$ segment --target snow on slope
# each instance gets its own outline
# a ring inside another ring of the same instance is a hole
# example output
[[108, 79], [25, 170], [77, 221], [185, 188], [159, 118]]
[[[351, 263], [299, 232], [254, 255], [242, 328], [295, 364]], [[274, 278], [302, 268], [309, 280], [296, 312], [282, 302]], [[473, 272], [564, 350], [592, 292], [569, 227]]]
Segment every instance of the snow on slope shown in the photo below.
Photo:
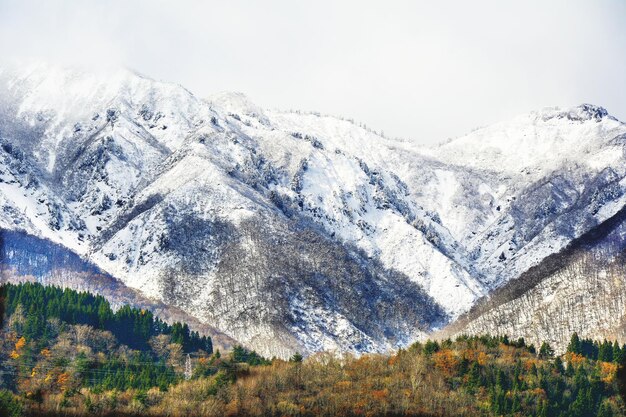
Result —
[[624, 254], [626, 246], [626, 209], [622, 208], [616, 215], [570, 244], [565, 250], [543, 260], [540, 265], [508, 283], [484, 300], [470, 313], [456, 321], [436, 335], [441, 338], [454, 337], [459, 334], [481, 334], [508, 335], [512, 340], [522, 337], [529, 343], [537, 344], [547, 341], [559, 353], [564, 353], [574, 331], [585, 338], [616, 340], [620, 342], [626, 341], [626, 318], [624, 311], [626, 304], [626, 288]]
[[[405, 344], [433, 323], [441, 323], [444, 312], [413, 283], [420, 280], [413, 269], [408, 279], [395, 273], [395, 264], [376, 265], [381, 249], [369, 247], [370, 255], [360, 255], [358, 246], [346, 253], [345, 269], [327, 270], [326, 260], [310, 265], [310, 254], [283, 268], [294, 270], [282, 280], [313, 273], [318, 281], [339, 273], [334, 279], [343, 298], [355, 297], [360, 285], [366, 285], [363, 302], [390, 307], [373, 313], [373, 320], [361, 322], [366, 315], [357, 316], [351, 306], [322, 293], [326, 290], [313, 280], [303, 288], [313, 293], [305, 296], [297, 291], [280, 306], [268, 306], [263, 291], [277, 291], [279, 287], [265, 287], [275, 274], [286, 274], [278, 267], [244, 285], [244, 295], [257, 304], [247, 306], [231, 293], [214, 298], [222, 289], [228, 257], [254, 258], [265, 264], [268, 251], [274, 251], [273, 236], [295, 227], [308, 217], [315, 222], [304, 226], [320, 237], [286, 238], [284, 251], [291, 245], [334, 247], [333, 231], [325, 228], [310, 202], [305, 205], [302, 189], [310, 179], [302, 164], [316, 148], [287, 131], [280, 134], [287, 151], [272, 144], [274, 130], [261, 112], [239, 97], [231, 111], [197, 99], [180, 87], [154, 82], [127, 72], [114, 73], [111, 79], [78, 71], [40, 66], [15, 75], [14, 70], [2, 72], [3, 88], [2, 140], [23, 153], [36, 176], [62, 200], [61, 214], [82, 219], [81, 223], [56, 232], [40, 222], [39, 215], [32, 215], [36, 226], [28, 227], [28, 216], [6, 227], [20, 228], [63, 244], [67, 235], [78, 242], [77, 252], [86, 256], [130, 286], [224, 326], [224, 331], [258, 347], [268, 354], [282, 350], [275, 339], [285, 339], [290, 350], [309, 350], [332, 346], [343, 349], [378, 351]], [[363, 195], [362, 207], [384, 183], [371, 184], [363, 163], [356, 163], [352, 156], [343, 156], [359, 183], [348, 186]], [[293, 319], [291, 334], [282, 330], [290, 313], [310, 308], [293, 301], [304, 299], [317, 304], [318, 314]], [[245, 228], [264, 217], [263, 240], [251, 244]], [[251, 316], [251, 322], [242, 319], [243, 309], [261, 309], [271, 316], [263, 322]], [[405, 216], [392, 215], [389, 220], [413, 234], [415, 229], [405, 225]], [[453, 280], [453, 264], [441, 254], [439, 261]], [[458, 285], [467, 307], [477, 296]], [[286, 213], [277, 206], [293, 198], [292, 213]], [[366, 225], [340, 219], [351, 232]], [[341, 282], [357, 277], [360, 283], [347, 286]], [[314, 340], [307, 338], [302, 326], [319, 337]], [[333, 190], [344, 195], [344, 184], [337, 184]], [[68, 92], [77, 96], [75, 102], [62, 95]], [[263, 270], [262, 264], [252, 264], [252, 270]], [[424, 253], [439, 253], [434, 247]]]
[[[483, 294], [481, 286], [469, 273], [454, 251], [445, 252], [456, 244], [448, 231], [409, 198], [409, 189], [386, 161], [391, 159], [396, 146], [404, 146], [402, 142], [390, 141], [367, 131], [349, 122], [330, 117], [289, 113], [267, 112], [272, 131], [242, 127], [245, 133], [257, 140], [264, 154], [276, 156], [272, 163], [280, 169], [290, 169], [289, 174], [272, 189], [302, 203], [302, 211], [323, 225], [327, 231], [347, 242], [353, 242], [371, 256], [380, 258], [387, 267], [395, 269], [414, 279], [454, 316], [467, 309], [477, 297]], [[412, 153], [411, 158], [420, 159], [419, 155]], [[281, 164], [291, 158], [286, 167]]]
[[450, 165], [465, 168], [484, 178], [477, 191], [488, 199], [491, 210], [482, 219], [465, 216], [453, 218], [443, 212], [444, 223], [453, 230], [460, 230], [458, 237], [477, 263], [479, 272], [485, 277], [485, 285], [499, 285], [519, 275], [548, 255], [559, 251], [570, 241], [616, 213], [625, 203], [623, 178], [626, 174], [624, 162], [624, 138], [626, 126], [608, 114], [603, 108], [586, 104], [570, 109], [550, 108], [528, 114], [475, 131], [465, 136], [425, 152]]
[[[418, 148], [409, 142], [387, 139], [345, 120], [332, 117], [261, 109], [240, 93], [221, 93], [202, 101], [180, 86], [157, 82], [125, 70], [94, 73], [39, 64], [31, 67], [0, 67], [0, 137], [3, 161], [0, 194], [2, 227], [18, 229], [53, 240], [90, 259], [128, 285], [181, 308], [266, 353], [333, 348], [357, 351], [378, 351], [399, 346], [468, 310], [480, 297], [513, 278], [619, 210], [625, 203], [624, 126], [599, 107], [586, 105], [568, 109], [546, 109], [491, 126], [432, 149]], [[358, 316], [357, 309], [374, 309], [368, 323]], [[337, 292], [328, 295], [322, 283], [331, 278]], [[344, 259], [330, 254], [345, 251]]]
[[579, 161], [583, 163], [605, 165], [596, 157], [606, 157], [609, 163], [613, 159], [610, 154], [595, 155], [590, 159], [589, 154], [599, 149], [609, 140], [623, 132], [623, 124], [608, 114], [606, 110], [600, 107], [585, 104], [571, 109], [549, 108], [516, 117], [512, 120], [495, 124], [481, 129], [432, 149], [432, 153], [449, 163], [516, 176], [521, 174], [535, 176], [543, 175], [567, 159]]

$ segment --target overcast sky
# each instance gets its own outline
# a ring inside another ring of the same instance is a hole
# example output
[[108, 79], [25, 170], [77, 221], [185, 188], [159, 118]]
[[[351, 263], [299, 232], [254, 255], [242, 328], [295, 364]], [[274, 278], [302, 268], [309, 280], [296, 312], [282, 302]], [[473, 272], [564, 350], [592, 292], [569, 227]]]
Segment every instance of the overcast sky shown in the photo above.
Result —
[[0, 53], [4, 56], [125, 65], [156, 79], [178, 82], [202, 97], [223, 90], [243, 92], [259, 105], [270, 108], [312, 110], [354, 118], [390, 136], [398, 136], [429, 144], [457, 136], [473, 128], [546, 106], [569, 106], [587, 102], [604, 106], [615, 116], [626, 121], [626, 0], [572, 1], [363, 1], [290, 0], [272, 1], [185, 1], [181, 0], [59, 1], [0, 0]]

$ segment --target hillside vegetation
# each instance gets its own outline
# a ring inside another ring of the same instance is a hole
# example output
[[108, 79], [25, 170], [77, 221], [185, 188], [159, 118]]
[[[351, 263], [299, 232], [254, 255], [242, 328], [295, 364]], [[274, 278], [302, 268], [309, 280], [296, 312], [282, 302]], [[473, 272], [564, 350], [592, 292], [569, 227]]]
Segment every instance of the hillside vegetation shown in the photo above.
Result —
[[239, 346], [228, 352], [212, 351], [211, 340], [189, 331], [185, 324], [168, 325], [145, 311], [125, 307], [113, 312], [105, 299], [89, 294], [32, 284], [2, 286], [6, 310], [6, 318], [0, 336], [0, 415], [15, 416], [25, 415], [74, 416], [92, 415], [175, 416], [478, 416], [624, 416], [624, 404], [618, 394], [617, 375], [626, 352], [626, 347], [606, 341], [599, 343], [573, 335], [567, 354], [555, 357], [547, 342], [536, 348], [521, 340], [511, 341], [504, 337], [460, 337], [453, 341], [417, 343], [392, 355], [339, 356], [321, 352], [306, 359], [296, 354], [288, 361], [264, 358]]

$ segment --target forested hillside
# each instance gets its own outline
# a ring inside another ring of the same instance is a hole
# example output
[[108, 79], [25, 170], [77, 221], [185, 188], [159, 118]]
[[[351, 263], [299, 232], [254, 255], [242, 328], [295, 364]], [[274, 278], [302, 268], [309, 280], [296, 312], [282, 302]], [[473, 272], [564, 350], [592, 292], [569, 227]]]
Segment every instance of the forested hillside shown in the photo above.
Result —
[[0, 416], [40, 415], [59, 416], [113, 415], [154, 416], [380, 416], [624, 416], [624, 404], [618, 394], [617, 374], [626, 353], [626, 347], [610, 341], [596, 342], [573, 335], [566, 354], [556, 357], [549, 344], [527, 345], [523, 339], [512, 341], [505, 337], [460, 337], [453, 341], [416, 343], [391, 355], [337, 356], [322, 352], [305, 359], [296, 354], [288, 361], [264, 358], [239, 346], [228, 352], [213, 351], [210, 339], [190, 331], [184, 323], [167, 324], [146, 311], [125, 307], [113, 311], [104, 298], [86, 293], [29, 283], [2, 287], [6, 317], [0, 336]]

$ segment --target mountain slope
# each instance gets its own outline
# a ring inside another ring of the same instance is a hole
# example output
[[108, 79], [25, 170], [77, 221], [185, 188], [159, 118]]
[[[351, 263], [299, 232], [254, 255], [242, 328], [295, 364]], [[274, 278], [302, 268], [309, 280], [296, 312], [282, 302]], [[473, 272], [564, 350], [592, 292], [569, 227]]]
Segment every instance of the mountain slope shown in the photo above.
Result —
[[[43, 67], [15, 75], [6, 69], [3, 74], [7, 91], [2, 120], [2, 140], [21, 152], [23, 163], [43, 185], [33, 188], [18, 182], [6, 195], [6, 211], [22, 212], [20, 217], [6, 222], [5, 227], [19, 229], [65, 245], [130, 286], [155, 299], [177, 306], [268, 354], [288, 355], [296, 350], [309, 351], [334, 348], [358, 351], [379, 351], [405, 344], [433, 326], [446, 320], [446, 313], [417, 285], [417, 274], [408, 277], [389, 265], [378, 263], [376, 254], [334, 239], [333, 234], [301, 212], [309, 209], [291, 188], [307, 187], [306, 158], [319, 148], [285, 131], [277, 138], [289, 145], [286, 152], [271, 148], [275, 128], [263, 129], [264, 136], [254, 138], [245, 131], [252, 124], [261, 129], [266, 121], [259, 116], [218, 111], [179, 87], [152, 82], [129, 73], [101, 79], [86, 73]], [[353, 184], [337, 184], [337, 191], [343, 193], [343, 187], [359, 191], [366, 202], [380, 185], [372, 184], [360, 165], [350, 155], [342, 157], [357, 178]], [[58, 225], [47, 226], [42, 208], [50, 199], [58, 200]], [[423, 237], [393, 209], [380, 209], [415, 239]], [[63, 96], [67, 91], [77, 94], [85, 87], [100, 94], [85, 94], [73, 101]], [[453, 262], [440, 253], [439, 260], [454, 281]], [[24, 210], [10, 199], [17, 194], [29, 199]], [[351, 218], [346, 227], [361, 231], [367, 226]], [[41, 189], [47, 191], [46, 198], [33, 198]], [[276, 290], [287, 285], [294, 287], [288, 292]], [[251, 272], [242, 274], [247, 261]], [[429, 253], [440, 252], [429, 244]], [[64, 218], [77, 218], [76, 225]], [[299, 247], [299, 256], [290, 252]]]
[[575, 240], [564, 250], [545, 259], [539, 264], [497, 290], [487, 299], [482, 300], [469, 312], [439, 333], [439, 337], [450, 337], [461, 334], [505, 334], [537, 344], [546, 340], [560, 353], [565, 351], [570, 336], [575, 332], [583, 337], [608, 338], [626, 341], [626, 289], [624, 256], [626, 248], [626, 209], [622, 209], [606, 222]]
[[564, 248], [567, 243], [613, 215], [624, 205], [624, 124], [609, 116], [603, 108], [587, 105], [569, 109], [545, 109], [482, 129], [437, 148], [432, 152], [448, 162], [495, 175], [495, 184], [485, 183], [490, 190], [498, 190], [490, 195], [493, 214], [475, 223], [463, 216], [460, 221], [473, 229], [471, 233], [465, 233], [464, 245], [478, 264], [480, 272], [496, 285], [517, 276], [549, 254]]
[[0, 230], [0, 258], [3, 262], [0, 266], [0, 282], [18, 283], [27, 282], [36, 282], [46, 285], [51, 285], [85, 291], [104, 296], [116, 310], [124, 305], [132, 305], [138, 308], [152, 311], [157, 316], [166, 318], [168, 322], [186, 322], [194, 330], [210, 336], [217, 348], [228, 349], [236, 344], [235, 340], [179, 309], [167, 304], [148, 299], [138, 291], [126, 287], [123, 283], [82, 259], [78, 255], [59, 245], [21, 232]]
[[148, 297], [181, 309], [268, 356], [331, 349], [360, 352], [381, 351], [406, 344], [468, 311], [477, 301], [562, 249], [618, 212], [626, 201], [625, 126], [599, 107], [584, 105], [570, 109], [547, 109], [491, 126], [431, 149], [419, 148], [409, 142], [387, 139], [346, 120], [321, 115], [263, 110], [238, 93], [222, 93], [203, 101], [180, 86], [157, 82], [129, 71], [90, 72], [38, 64], [34, 66], [5, 66], [0, 69], [0, 226], [46, 238], [69, 249]]

